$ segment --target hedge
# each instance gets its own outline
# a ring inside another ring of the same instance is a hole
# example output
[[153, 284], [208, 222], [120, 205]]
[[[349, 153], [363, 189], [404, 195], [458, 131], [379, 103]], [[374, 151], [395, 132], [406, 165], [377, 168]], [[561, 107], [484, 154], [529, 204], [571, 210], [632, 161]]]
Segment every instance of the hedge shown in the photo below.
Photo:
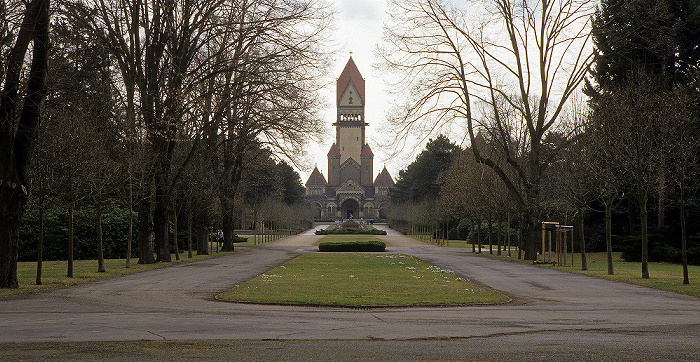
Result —
[[319, 244], [319, 251], [322, 252], [384, 252], [386, 248], [386, 244], [380, 241], [376, 241], [366, 241], [344, 242], [323, 242]]

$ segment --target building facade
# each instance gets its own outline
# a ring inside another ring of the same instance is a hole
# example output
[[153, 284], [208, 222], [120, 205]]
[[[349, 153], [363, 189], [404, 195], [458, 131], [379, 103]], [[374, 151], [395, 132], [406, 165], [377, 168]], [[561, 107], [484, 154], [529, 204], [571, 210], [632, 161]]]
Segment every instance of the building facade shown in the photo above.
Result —
[[365, 117], [365, 82], [351, 57], [337, 81], [337, 92], [336, 96], [337, 112], [336, 120], [333, 124], [336, 130], [335, 140], [328, 153], [328, 177], [327, 181], [316, 166], [306, 184], [306, 198], [316, 209], [316, 218], [333, 219], [385, 218], [384, 211], [389, 202], [388, 189], [395, 184], [385, 166], [375, 179], [373, 179], [373, 153], [370, 147], [365, 141], [366, 122]]

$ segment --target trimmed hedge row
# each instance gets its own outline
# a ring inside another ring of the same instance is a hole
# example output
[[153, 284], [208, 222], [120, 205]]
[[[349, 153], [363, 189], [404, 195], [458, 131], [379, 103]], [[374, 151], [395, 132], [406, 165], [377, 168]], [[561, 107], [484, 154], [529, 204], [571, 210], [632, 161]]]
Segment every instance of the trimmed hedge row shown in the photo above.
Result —
[[319, 244], [319, 251], [322, 252], [384, 252], [386, 248], [386, 244], [384, 242], [371, 240], [373, 241], [338, 242], [323, 242]]
[[355, 234], [362, 235], [387, 235], [386, 231], [372, 228], [370, 229], [342, 229], [332, 228], [331, 230], [327, 230], [331, 227], [324, 229], [316, 230], [315, 233], [317, 235], [332, 235], [336, 234], [341, 235]]

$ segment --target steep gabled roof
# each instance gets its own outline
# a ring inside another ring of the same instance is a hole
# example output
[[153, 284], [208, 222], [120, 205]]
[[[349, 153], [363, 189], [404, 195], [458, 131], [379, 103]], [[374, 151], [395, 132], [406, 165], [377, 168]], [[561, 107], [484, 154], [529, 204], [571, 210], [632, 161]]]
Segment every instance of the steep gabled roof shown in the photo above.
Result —
[[345, 89], [348, 85], [351, 80], [356, 88], [360, 96], [364, 101], [365, 97], [365, 82], [353, 60], [351, 56], [337, 81], [337, 101], [339, 101]]
[[368, 144], [365, 144], [361, 152], [361, 156], [373, 156], [373, 153], [371, 149]]
[[338, 147], [334, 142], [327, 155], [328, 156], [341, 156], [340, 151]]
[[376, 186], [389, 186], [394, 185], [394, 182], [388, 171], [385, 165], [383, 169], [380, 173], [376, 178], [374, 182], [375, 187]]
[[310, 176], [306, 184], [307, 187], [312, 186], [326, 186], [327, 184], [325, 177], [321, 174], [317, 167], [315, 167]]

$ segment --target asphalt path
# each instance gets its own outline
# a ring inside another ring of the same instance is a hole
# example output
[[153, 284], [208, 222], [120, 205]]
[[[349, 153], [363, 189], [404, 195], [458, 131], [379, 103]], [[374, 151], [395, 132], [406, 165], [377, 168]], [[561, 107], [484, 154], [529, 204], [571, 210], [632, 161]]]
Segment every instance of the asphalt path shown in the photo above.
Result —
[[312, 359], [356, 360], [466, 360], [536, 360], [545, 357], [561, 360], [698, 360], [700, 356], [700, 298], [656, 290], [528, 265], [496, 260], [472, 254], [470, 249], [439, 247], [409, 239], [389, 229], [389, 235], [380, 237], [388, 243], [387, 252], [408, 254], [453, 272], [462, 277], [491, 287], [511, 297], [511, 302], [502, 305], [438, 308], [382, 308], [354, 309], [242, 304], [223, 302], [216, 299], [218, 293], [255, 277], [304, 253], [315, 252], [319, 237], [310, 232], [265, 245], [239, 247], [228, 256], [89, 283], [0, 301], [0, 360], [27, 359], [89, 359], [97, 353], [98, 359], [129, 360], [136, 354], [141, 359], [162, 359], [172, 353], [171, 359], [307, 360]]

